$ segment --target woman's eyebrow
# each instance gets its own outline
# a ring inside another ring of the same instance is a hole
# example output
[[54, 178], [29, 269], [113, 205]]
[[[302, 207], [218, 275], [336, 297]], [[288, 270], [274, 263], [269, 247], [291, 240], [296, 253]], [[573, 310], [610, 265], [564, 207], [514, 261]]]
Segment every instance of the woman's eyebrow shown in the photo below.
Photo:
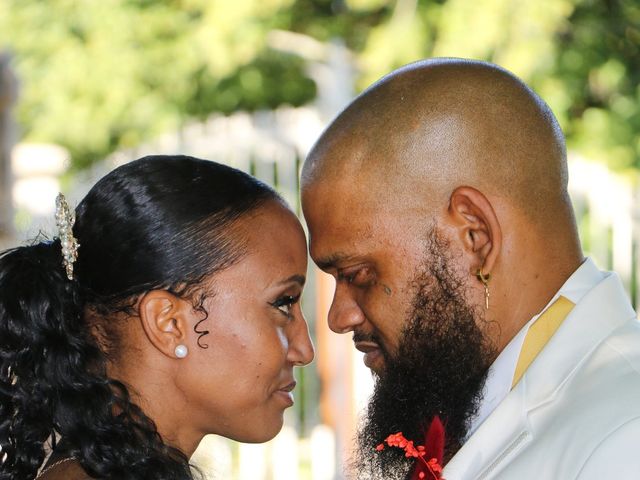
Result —
[[305, 286], [304, 285], [306, 281], [306, 277], [303, 275], [295, 274], [297, 275], [292, 275], [292, 276], [279, 282], [278, 285], [282, 285], [288, 283], [297, 283], [301, 286]]

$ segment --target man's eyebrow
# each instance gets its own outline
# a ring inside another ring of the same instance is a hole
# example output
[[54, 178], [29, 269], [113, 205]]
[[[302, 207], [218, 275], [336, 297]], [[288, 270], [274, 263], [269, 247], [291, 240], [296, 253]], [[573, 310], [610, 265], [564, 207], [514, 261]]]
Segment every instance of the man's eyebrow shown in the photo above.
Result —
[[338, 252], [325, 257], [319, 258], [315, 262], [318, 267], [323, 270], [327, 270], [335, 267], [336, 264], [343, 262], [349, 259], [352, 256], [347, 254]]

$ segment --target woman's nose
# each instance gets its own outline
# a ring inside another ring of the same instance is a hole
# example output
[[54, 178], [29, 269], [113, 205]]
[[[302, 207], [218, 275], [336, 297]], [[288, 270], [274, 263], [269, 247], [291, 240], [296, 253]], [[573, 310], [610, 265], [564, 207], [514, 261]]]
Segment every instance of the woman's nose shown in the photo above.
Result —
[[302, 315], [294, 323], [296, 324], [290, 339], [288, 357], [292, 363], [298, 366], [302, 366], [307, 365], [313, 361], [315, 355], [314, 348], [310, 338], [308, 324]]

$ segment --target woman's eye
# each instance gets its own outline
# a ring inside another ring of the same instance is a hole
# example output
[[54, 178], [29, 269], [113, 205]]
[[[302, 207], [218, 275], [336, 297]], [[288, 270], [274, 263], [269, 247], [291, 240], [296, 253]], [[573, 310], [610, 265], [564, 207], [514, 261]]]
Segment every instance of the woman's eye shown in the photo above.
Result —
[[293, 306], [299, 301], [300, 295], [294, 296], [285, 296], [281, 297], [271, 304], [272, 306], [276, 308], [281, 312], [288, 317], [291, 317], [291, 310]]

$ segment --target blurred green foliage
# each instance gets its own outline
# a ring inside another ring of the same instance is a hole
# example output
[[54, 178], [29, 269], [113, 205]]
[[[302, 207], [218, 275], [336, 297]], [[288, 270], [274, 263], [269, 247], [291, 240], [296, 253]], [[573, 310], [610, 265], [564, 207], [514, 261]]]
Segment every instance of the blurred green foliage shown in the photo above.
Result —
[[28, 140], [52, 141], [71, 149], [75, 167], [85, 166], [117, 148], [132, 145], [193, 118], [203, 118], [212, 113], [306, 104], [315, 96], [315, 85], [306, 73], [305, 59], [269, 47], [268, 32], [274, 29], [298, 32], [324, 42], [339, 36], [356, 55], [359, 90], [400, 65], [429, 56], [460, 56], [494, 61], [517, 73], [545, 98], [559, 118], [572, 149], [590, 158], [602, 160], [619, 169], [640, 168], [640, 2], [634, 0], [151, 0], [0, 0], [0, 46], [8, 46], [16, 55], [15, 65], [22, 80], [23, 93], [17, 116]]
[[114, 149], [132, 146], [163, 131], [179, 127], [188, 117], [203, 117], [216, 110], [226, 113], [239, 109], [271, 108], [284, 103], [299, 105], [309, 102], [315, 96], [315, 84], [305, 76], [303, 62], [300, 58], [270, 50], [265, 45], [266, 32], [272, 29], [273, 15], [292, 4], [286, 0], [0, 0], [0, 43], [14, 52], [16, 66], [23, 88], [17, 117], [27, 140], [54, 142], [70, 149], [75, 168], [87, 166]]
[[568, 96], [565, 106], [566, 115], [565, 130], [569, 138], [571, 147], [588, 152], [593, 157], [606, 159], [613, 168], [624, 169], [631, 167], [640, 169], [640, 3], [636, 0], [601, 1], [592, 0], [579, 3], [569, 18], [570, 22], [557, 33], [555, 74], [562, 82], [563, 88]]

